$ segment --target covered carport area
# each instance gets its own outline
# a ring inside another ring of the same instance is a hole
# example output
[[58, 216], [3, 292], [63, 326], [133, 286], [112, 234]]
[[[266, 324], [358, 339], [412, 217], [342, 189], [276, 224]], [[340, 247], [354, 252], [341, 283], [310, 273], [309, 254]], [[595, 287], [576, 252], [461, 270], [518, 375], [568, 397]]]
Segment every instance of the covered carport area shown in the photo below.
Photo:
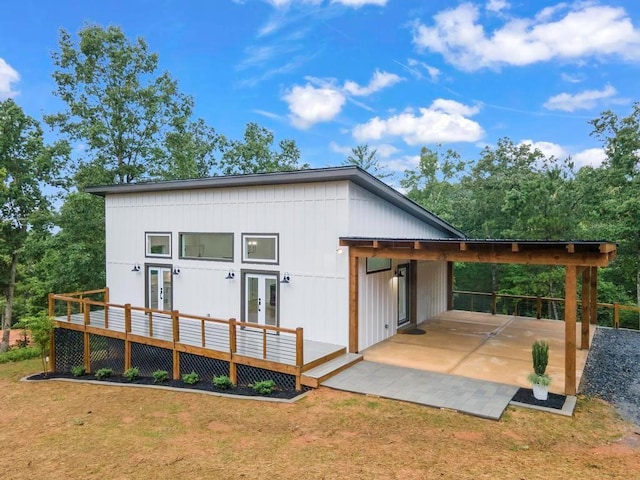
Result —
[[[377, 257], [408, 261], [445, 261], [448, 266], [447, 284], [448, 293], [447, 309], [453, 310], [453, 262], [563, 266], [565, 270], [564, 366], [564, 394], [575, 395], [577, 387], [577, 354], [578, 342], [581, 350], [589, 350], [591, 332], [590, 325], [596, 323], [597, 311], [597, 267], [606, 267], [615, 257], [617, 248], [615, 243], [600, 241], [532, 241], [510, 240], [444, 239], [418, 239], [346, 237], [340, 239], [340, 245], [349, 247], [349, 351], [358, 353], [358, 318], [359, 300], [358, 296], [359, 274], [358, 264], [360, 258]], [[581, 332], [577, 333], [578, 281], [579, 274], [582, 280]]]

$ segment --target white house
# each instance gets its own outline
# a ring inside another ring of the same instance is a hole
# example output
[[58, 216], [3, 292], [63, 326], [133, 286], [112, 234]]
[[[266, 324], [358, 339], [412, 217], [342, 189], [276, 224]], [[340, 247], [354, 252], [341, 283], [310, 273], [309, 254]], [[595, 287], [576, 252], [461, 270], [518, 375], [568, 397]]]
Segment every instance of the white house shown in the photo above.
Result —
[[[197, 315], [228, 318], [292, 328], [303, 327], [305, 339], [345, 346], [349, 344], [349, 257], [346, 247], [340, 247], [340, 238], [451, 239], [465, 238], [461, 232], [360, 168], [353, 166], [278, 173], [233, 176], [87, 188], [88, 193], [104, 196], [106, 213], [106, 270], [111, 302], [146, 306], [163, 310], [177, 310]], [[412, 261], [404, 263], [383, 258], [360, 258], [358, 262], [358, 300], [357, 345], [362, 350], [397, 333], [399, 328], [420, 322], [447, 309], [448, 270], [446, 261]]]

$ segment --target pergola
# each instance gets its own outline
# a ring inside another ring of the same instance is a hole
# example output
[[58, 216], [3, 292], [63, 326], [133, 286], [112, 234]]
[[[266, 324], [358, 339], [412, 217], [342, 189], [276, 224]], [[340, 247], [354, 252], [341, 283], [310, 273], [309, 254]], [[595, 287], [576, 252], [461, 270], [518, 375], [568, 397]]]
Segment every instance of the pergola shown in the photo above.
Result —
[[339, 245], [349, 247], [349, 351], [358, 352], [358, 258], [375, 257], [414, 261], [446, 261], [448, 266], [448, 309], [453, 309], [452, 299], [453, 285], [453, 262], [564, 266], [565, 273], [565, 393], [573, 396], [576, 392], [576, 335], [577, 313], [577, 277], [582, 274], [581, 349], [589, 349], [590, 324], [595, 324], [597, 319], [597, 267], [606, 267], [616, 256], [617, 244], [604, 241], [547, 241], [468, 239], [419, 239], [342, 237]]

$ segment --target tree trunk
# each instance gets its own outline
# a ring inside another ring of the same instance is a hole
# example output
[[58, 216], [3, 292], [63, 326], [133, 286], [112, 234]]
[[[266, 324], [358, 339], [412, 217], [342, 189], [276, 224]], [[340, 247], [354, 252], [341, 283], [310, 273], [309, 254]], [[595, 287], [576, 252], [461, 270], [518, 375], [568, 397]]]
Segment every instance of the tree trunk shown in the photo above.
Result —
[[11, 258], [11, 263], [9, 284], [6, 293], [6, 301], [4, 317], [2, 324], [2, 339], [0, 343], [0, 353], [3, 353], [7, 351], [9, 347], [10, 335], [10, 329], [12, 318], [12, 308], [14, 299], [15, 283], [18, 260], [18, 255], [17, 251], [13, 251]]

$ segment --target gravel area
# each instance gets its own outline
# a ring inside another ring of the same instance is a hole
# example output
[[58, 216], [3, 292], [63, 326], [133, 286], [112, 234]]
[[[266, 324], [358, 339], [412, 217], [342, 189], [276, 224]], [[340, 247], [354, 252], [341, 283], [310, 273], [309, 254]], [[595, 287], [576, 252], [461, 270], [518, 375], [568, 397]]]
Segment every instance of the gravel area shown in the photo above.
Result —
[[580, 393], [597, 396], [613, 404], [618, 410], [622, 417], [640, 426], [640, 332], [630, 330], [605, 328], [599, 327], [596, 331], [580, 385]]

